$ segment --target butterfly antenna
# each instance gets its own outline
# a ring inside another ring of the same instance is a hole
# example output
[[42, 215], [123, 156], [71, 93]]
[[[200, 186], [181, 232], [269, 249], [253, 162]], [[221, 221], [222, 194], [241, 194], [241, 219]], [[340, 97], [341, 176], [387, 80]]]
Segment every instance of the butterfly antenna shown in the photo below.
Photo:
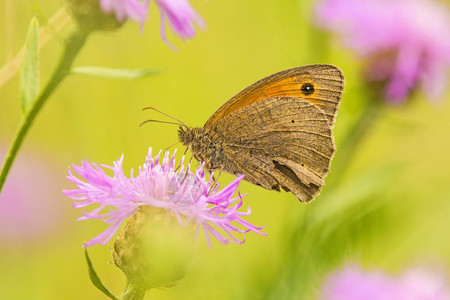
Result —
[[170, 118], [180, 123], [178, 124], [181, 125], [187, 128], [189, 127], [185, 124], [185, 123], [178, 119], [172, 116], [157, 109], [153, 107], [149, 107], [151, 106], [142, 108], [142, 111], [149, 110], [153, 110]]
[[181, 126], [185, 126], [184, 124], [173, 122], [165, 121], [150, 119], [145, 121], [144, 120], [141, 124], [140, 122], [140, 127], [141, 127], [145, 124], [151, 122], [161, 123], [168, 124], [172, 124], [180, 126], [181, 124]]

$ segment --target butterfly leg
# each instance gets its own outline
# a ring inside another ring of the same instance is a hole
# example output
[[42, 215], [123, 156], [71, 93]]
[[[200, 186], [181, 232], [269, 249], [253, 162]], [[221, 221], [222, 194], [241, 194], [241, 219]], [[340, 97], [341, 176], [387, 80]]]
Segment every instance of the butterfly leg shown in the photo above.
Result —
[[212, 191], [215, 190], [218, 185], [219, 185], [218, 180], [222, 172], [223, 168], [222, 167], [219, 171], [219, 173], [217, 177], [215, 179], [214, 175], [211, 175], [213, 180], [213, 184], [211, 185], [209, 190], [207, 194], [209, 196]]
[[[172, 147], [179, 143], [180, 143], [180, 141], [176, 141], [178, 142], [172, 144], [164, 149], [164, 153], [165, 152]], [[187, 147], [186, 149], [185, 153], [187, 151]]]
[[[185, 174], [180, 184], [180, 185], [183, 184], [188, 175], [189, 171], [189, 169], [191, 162], [193, 158], [193, 156], [191, 156], [189, 161], [188, 163], [188, 167], [185, 172]], [[186, 151], [185, 152], [186, 154]]]
[[[175, 170], [176, 173], [180, 168], [181, 166], [181, 160], [180, 163]], [[187, 146], [183, 154], [183, 158], [185, 156], [188, 150]], [[189, 162], [190, 163], [192, 159], [192, 155], [191, 158]], [[168, 146], [171, 147], [174, 145], [170, 145], [172, 146]], [[173, 144], [175, 145], [177, 143]]]

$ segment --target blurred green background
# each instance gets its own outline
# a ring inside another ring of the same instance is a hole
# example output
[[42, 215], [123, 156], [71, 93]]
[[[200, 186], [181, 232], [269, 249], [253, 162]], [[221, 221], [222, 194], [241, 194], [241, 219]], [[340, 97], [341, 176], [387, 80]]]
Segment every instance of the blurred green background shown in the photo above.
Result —
[[[161, 73], [133, 81], [76, 75], [68, 77], [51, 97], [32, 128], [18, 156], [7, 185], [15, 185], [27, 199], [21, 203], [13, 196], [0, 198], [0, 290], [2, 299], [101, 299], [105, 298], [90, 282], [81, 245], [105, 229], [104, 223], [97, 221], [76, 222], [82, 211], [72, 209], [72, 201], [61, 194], [61, 190], [74, 187], [64, 178], [70, 163], [79, 164], [83, 159], [108, 164], [124, 153], [125, 169], [136, 168], [143, 163], [149, 146], [156, 150], [163, 149], [177, 141], [177, 127], [169, 125], [151, 124], [139, 129], [139, 123], [147, 119], [162, 117], [151, 111], [141, 112], [143, 106], [153, 106], [182, 120], [190, 126], [201, 126], [218, 107], [243, 88], [263, 77], [281, 70], [307, 64], [330, 63], [341, 67], [346, 77], [346, 87], [335, 128], [337, 146], [351, 129], [368, 97], [370, 87], [364, 86], [358, 72], [360, 63], [353, 54], [312, 26], [314, 1], [270, 1], [252, 0], [208, 1], [192, 0], [191, 4], [205, 20], [208, 28], [184, 43], [170, 32], [169, 39], [179, 50], [173, 52], [160, 38], [159, 16], [155, 4], [151, 4], [150, 19], [140, 32], [138, 23], [128, 22], [116, 32], [93, 34], [75, 62], [75, 66], [97, 66], [121, 68], [152, 67], [162, 69]], [[209, 249], [202, 235], [198, 240], [186, 276], [173, 288], [148, 291], [147, 299], [295, 299], [316, 293], [325, 273], [347, 262], [355, 262], [369, 269], [379, 268], [393, 274], [416, 265], [430, 265], [449, 270], [450, 262], [450, 119], [449, 93], [441, 102], [430, 103], [419, 94], [405, 106], [384, 108], [341, 175], [332, 168], [328, 180], [340, 180], [340, 186], [332, 191], [324, 187], [322, 195], [309, 205], [301, 204], [292, 194], [271, 192], [245, 182], [240, 184], [240, 191], [247, 193], [244, 206], [251, 205], [252, 213], [248, 220], [264, 227], [268, 237], [248, 233], [245, 245], [230, 244], [225, 246], [215, 241]], [[0, 18], [0, 63], [5, 64], [23, 45], [30, 20], [36, 14], [42, 23], [61, 7], [61, 1], [19, 1], [3, 0]], [[0, 89], [0, 153], [5, 154], [21, 117], [18, 75]], [[109, 247], [94, 246], [89, 249], [94, 264], [105, 285], [117, 296], [124, 289], [125, 279], [120, 270], [114, 267]], [[57, 34], [41, 51], [41, 82], [45, 83], [61, 50], [60, 38], [64, 31]], [[222, 174], [223, 184], [232, 180], [233, 176]]]

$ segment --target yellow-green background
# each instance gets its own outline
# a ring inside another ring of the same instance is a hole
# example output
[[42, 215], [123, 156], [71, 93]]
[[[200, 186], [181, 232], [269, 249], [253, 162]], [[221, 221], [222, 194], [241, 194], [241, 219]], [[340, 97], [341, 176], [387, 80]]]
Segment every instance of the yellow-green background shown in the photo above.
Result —
[[[35, 194], [35, 201], [43, 201], [37, 209], [50, 211], [55, 225], [28, 240], [13, 241], [0, 236], [0, 299], [104, 299], [103, 295], [90, 283], [81, 245], [105, 229], [104, 223], [97, 221], [76, 222], [82, 211], [72, 209], [72, 201], [61, 194], [61, 190], [74, 187], [65, 178], [68, 165], [86, 160], [109, 164], [123, 153], [125, 157], [125, 170], [143, 163], [149, 146], [156, 150], [163, 149], [177, 140], [177, 127], [169, 125], [151, 124], [139, 129], [139, 123], [145, 119], [162, 117], [150, 111], [141, 112], [142, 107], [151, 105], [171, 114], [192, 126], [201, 126], [220, 105], [244, 87], [269, 74], [296, 66], [315, 63], [332, 63], [342, 68], [346, 77], [346, 88], [335, 128], [337, 145], [350, 129], [368, 93], [358, 74], [359, 61], [337, 41], [323, 42], [323, 33], [311, 27], [314, 2], [289, 0], [273, 1], [248, 0], [208, 1], [192, 0], [192, 4], [208, 25], [206, 29], [184, 43], [171, 33], [168, 38], [179, 50], [174, 52], [159, 38], [159, 16], [155, 3], [151, 3], [150, 17], [141, 32], [137, 23], [129, 22], [115, 32], [93, 34], [75, 62], [76, 66], [90, 65], [121, 68], [152, 67], [162, 69], [162, 73], [134, 81], [74, 75], [67, 78], [51, 97], [38, 117], [19, 154], [17, 161], [36, 160], [41, 161], [42, 175], [57, 179], [45, 193]], [[357, 193], [362, 187], [357, 179], [377, 168], [394, 165], [387, 176], [388, 183], [379, 188], [373, 183], [376, 194], [372, 201], [382, 203], [382, 209], [378, 209], [364, 222], [355, 222], [357, 228], [347, 227], [332, 229], [338, 232], [336, 246], [325, 249], [331, 260], [335, 252], [340, 252], [340, 264], [355, 262], [370, 270], [378, 268], [395, 275], [413, 266], [431, 265], [449, 271], [450, 257], [450, 135], [450, 100], [448, 94], [443, 100], [431, 104], [418, 94], [407, 106], [385, 108], [356, 154], [342, 183], [347, 193]], [[244, 245], [214, 243], [210, 249], [200, 235], [185, 277], [173, 288], [149, 291], [147, 299], [255, 299], [262, 298], [283, 299], [290, 287], [303, 278], [286, 278], [289, 269], [295, 267], [285, 255], [307, 246], [302, 255], [315, 252], [314, 244], [288, 243], [289, 233], [315, 204], [303, 205], [291, 194], [271, 192], [243, 182], [239, 190], [249, 194], [243, 199], [253, 209], [248, 221], [265, 227], [266, 237], [250, 233]], [[3, 65], [22, 47], [30, 19], [37, 13], [41, 20], [48, 18], [61, 7], [61, 1], [19, 1], [3, 0], [0, 16], [0, 61]], [[18, 75], [0, 89], [0, 148], [5, 153], [21, 117]], [[119, 295], [126, 283], [122, 273], [112, 263], [109, 247], [95, 246], [89, 249], [94, 264], [104, 283], [114, 294]], [[41, 51], [41, 82], [45, 83], [61, 50], [60, 39], [65, 31], [57, 34]], [[313, 291], [318, 290], [321, 280], [318, 269], [317, 276], [308, 286]], [[33, 189], [35, 181], [20, 181], [22, 189]], [[350, 225], [357, 211], [346, 214]], [[233, 178], [228, 175], [222, 175], [223, 184]], [[0, 199], [12, 203], [16, 199]]]

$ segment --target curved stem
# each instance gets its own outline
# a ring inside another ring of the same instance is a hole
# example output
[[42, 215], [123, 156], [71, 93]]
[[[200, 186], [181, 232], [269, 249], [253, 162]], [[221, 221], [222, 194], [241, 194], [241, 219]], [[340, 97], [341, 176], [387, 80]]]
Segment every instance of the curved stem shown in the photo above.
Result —
[[49, 81], [36, 100], [32, 107], [25, 115], [20, 124], [3, 165], [0, 175], [0, 193], [7, 178], [7, 176], [12, 165], [25, 137], [38, 114], [48, 98], [54, 91], [65, 77], [69, 74], [73, 61], [83, 46], [90, 32], [82, 28], [78, 27], [69, 36], [65, 41], [65, 46], [61, 57]]
[[371, 102], [366, 105], [352, 128], [348, 132], [338, 149], [338, 152], [332, 163], [332, 169], [334, 173], [338, 173], [340, 176], [331, 176], [326, 184], [334, 189], [340, 184], [347, 170], [359, 149], [360, 145], [373, 127], [381, 112], [383, 104], [377, 99]]
[[123, 300], [140, 300], [144, 299], [144, 298], [146, 291], [145, 289], [140, 288], [135, 285], [128, 283], [125, 290], [121, 296], [120, 299]]
[[[316, 230], [312, 225], [316, 217], [316, 213], [329, 204], [321, 198], [321, 202], [313, 204], [305, 215], [299, 219], [297, 224], [289, 223], [289, 228], [292, 228], [289, 233], [287, 250], [284, 254], [284, 259], [287, 261], [285, 271], [278, 276], [270, 291], [275, 297], [282, 293], [284, 298], [290, 298], [295, 297], [299, 299], [309, 299], [311, 278], [326, 271], [331, 265], [321, 265], [311, 261], [322, 261], [324, 253], [319, 252], [329, 250], [324, 248], [330, 246], [322, 240], [321, 233]], [[364, 141], [369, 135], [380, 115], [382, 111], [383, 105], [375, 95], [364, 106], [353, 126], [349, 130], [343, 140], [338, 149], [338, 153], [333, 161], [332, 166], [333, 173], [338, 174], [326, 181], [326, 191], [322, 193], [333, 193], [341, 183], [355, 156], [361, 148]]]

